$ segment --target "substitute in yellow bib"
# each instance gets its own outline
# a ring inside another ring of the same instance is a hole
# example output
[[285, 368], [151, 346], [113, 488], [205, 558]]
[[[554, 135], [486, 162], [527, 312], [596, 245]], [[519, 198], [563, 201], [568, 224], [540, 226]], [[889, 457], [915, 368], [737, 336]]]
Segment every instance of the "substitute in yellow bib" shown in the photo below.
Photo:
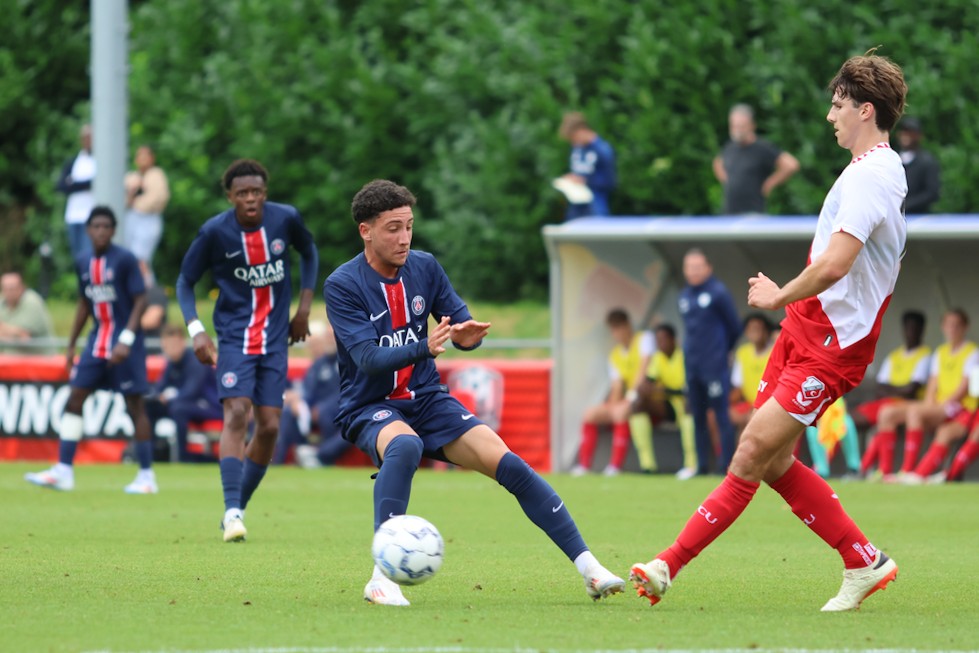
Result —
[[744, 320], [743, 332], [746, 342], [737, 348], [731, 376], [730, 419], [739, 435], [750, 417], [759, 386], [772, 349], [774, 325], [762, 313], [754, 313], [747, 316]]
[[590, 471], [601, 426], [612, 426], [612, 448], [610, 460], [604, 471], [607, 476], [618, 475], [624, 463], [628, 452], [630, 435], [635, 443], [642, 471], [651, 473], [655, 468], [652, 444], [652, 427], [646, 414], [635, 410], [638, 388], [654, 350], [653, 335], [648, 331], [635, 331], [627, 313], [621, 309], [614, 309], [607, 315], [606, 324], [615, 343], [609, 357], [609, 375], [610, 389], [604, 401], [587, 409], [583, 418], [582, 435], [577, 464], [572, 470], [572, 475], [581, 475]]

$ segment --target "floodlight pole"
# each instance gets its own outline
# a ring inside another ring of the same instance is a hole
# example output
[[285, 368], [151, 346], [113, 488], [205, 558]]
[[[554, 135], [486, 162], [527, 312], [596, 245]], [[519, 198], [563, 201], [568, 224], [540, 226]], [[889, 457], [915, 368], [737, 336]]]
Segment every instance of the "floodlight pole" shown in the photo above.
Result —
[[93, 189], [96, 203], [110, 206], [118, 217], [117, 241], [123, 235], [125, 227], [125, 198], [123, 179], [127, 169], [128, 153], [128, 15], [127, 0], [91, 0], [91, 94], [93, 121], [93, 150], [97, 166]]

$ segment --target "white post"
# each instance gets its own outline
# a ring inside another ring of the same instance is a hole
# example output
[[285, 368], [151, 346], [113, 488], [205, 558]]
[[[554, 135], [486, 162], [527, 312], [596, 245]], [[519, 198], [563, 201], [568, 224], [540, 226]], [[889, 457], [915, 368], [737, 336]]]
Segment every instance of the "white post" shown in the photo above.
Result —
[[128, 163], [128, 22], [127, 0], [91, 0], [91, 95], [93, 118], [93, 151], [97, 166], [94, 186], [95, 203], [111, 206], [119, 221], [117, 239], [123, 234], [125, 226], [125, 197], [123, 182]]

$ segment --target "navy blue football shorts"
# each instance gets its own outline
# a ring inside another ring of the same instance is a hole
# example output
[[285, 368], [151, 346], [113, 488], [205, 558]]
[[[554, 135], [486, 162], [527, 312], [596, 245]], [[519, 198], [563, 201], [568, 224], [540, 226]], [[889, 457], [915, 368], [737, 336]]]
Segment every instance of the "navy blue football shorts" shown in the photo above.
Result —
[[91, 343], [84, 349], [77, 364], [71, 370], [69, 383], [72, 388], [97, 389], [116, 391], [124, 395], [143, 395], [149, 392], [149, 385], [147, 379], [145, 346], [141, 338], [135, 341], [131, 348], [129, 356], [117, 365], [110, 365], [109, 360], [93, 356]]
[[283, 394], [287, 386], [288, 353], [286, 349], [265, 354], [249, 355], [242, 353], [240, 344], [236, 347], [228, 346], [219, 346], [217, 366], [218, 397], [221, 401], [230, 397], [248, 397], [255, 406], [267, 406], [281, 408], [283, 404]]
[[361, 412], [347, 419], [342, 426], [343, 436], [369, 455], [376, 466], [381, 466], [377, 450], [377, 439], [380, 431], [391, 422], [404, 421], [421, 437], [424, 449], [423, 456], [445, 461], [441, 448], [457, 439], [474, 427], [483, 423], [455, 398], [446, 392], [434, 392], [421, 395], [413, 400], [393, 400], [377, 402], [364, 407]]

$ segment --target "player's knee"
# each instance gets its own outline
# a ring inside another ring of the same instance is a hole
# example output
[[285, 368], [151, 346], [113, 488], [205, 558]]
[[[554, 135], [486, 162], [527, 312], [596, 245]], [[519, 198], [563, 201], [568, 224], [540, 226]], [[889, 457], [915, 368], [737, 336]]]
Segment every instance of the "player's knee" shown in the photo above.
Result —
[[241, 429], [246, 427], [249, 414], [249, 408], [246, 402], [230, 400], [226, 400], [224, 407], [224, 420], [232, 429]]
[[424, 448], [422, 441], [419, 437], [411, 435], [399, 435], [391, 440], [384, 452], [384, 457], [383, 464], [397, 465], [406, 469], [416, 469], [420, 463]]
[[740, 477], [750, 480], [760, 480], [768, 464], [777, 452], [746, 430], [742, 435], [730, 465], [730, 471]]

